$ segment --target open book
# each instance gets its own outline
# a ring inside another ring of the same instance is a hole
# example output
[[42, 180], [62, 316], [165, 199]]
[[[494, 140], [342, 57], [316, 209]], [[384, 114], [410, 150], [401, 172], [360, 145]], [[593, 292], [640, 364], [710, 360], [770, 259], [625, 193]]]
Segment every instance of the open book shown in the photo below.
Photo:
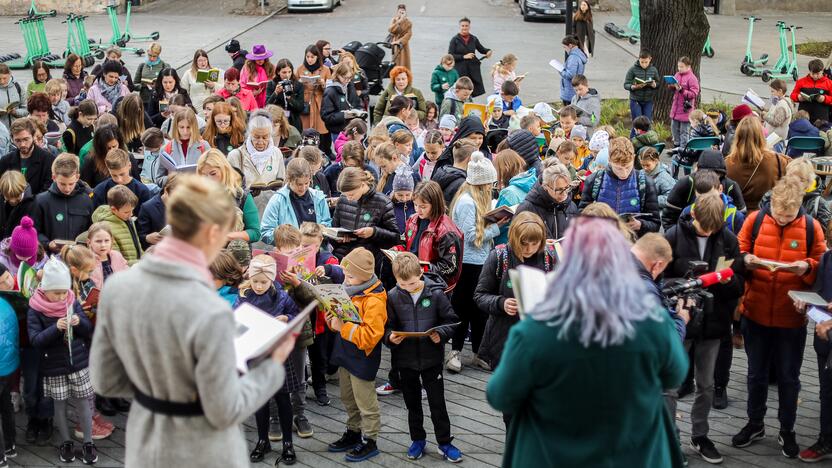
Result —
[[774, 132], [771, 132], [766, 138], [767, 147], [772, 148], [784, 139], [781, 136]]
[[168, 172], [196, 172], [197, 168], [197, 164], [186, 164], [178, 165], [171, 159], [169, 155], [162, 153], [159, 157], [160, 165]]
[[646, 80], [638, 77], [634, 77], [634, 82], [638, 84], [650, 84], [654, 82], [656, 81], [653, 79]]
[[317, 83], [320, 79], [320, 75], [307, 75], [303, 76], [299, 76], [300, 80], [303, 84], [313, 84]]
[[33, 296], [40, 282], [37, 276], [37, 271], [25, 262], [21, 262], [17, 275], [17, 283], [19, 291], [23, 296], [24, 298], [28, 299]]
[[198, 69], [196, 77], [196, 82], [201, 83], [208, 81], [213, 82], [217, 82], [219, 79], [219, 69], [215, 68], [210, 69]]
[[345, 236], [353, 236], [355, 231], [347, 229], [338, 227], [322, 227], [322, 235], [331, 239], [338, 239]]
[[488, 212], [484, 216], [484, 220], [488, 223], [496, 223], [504, 219], [511, 219], [515, 214], [516, 210], [519, 205], [513, 205], [511, 206], [502, 206], [495, 208]]
[[5, 108], [0, 109], [0, 116], [10, 115], [14, 115], [15, 111], [19, 108], [20, 104], [20, 102], [18, 101], [14, 101], [5, 106]]
[[759, 259], [758, 264], [762, 265], [767, 268], [772, 272], [789, 267], [790, 263], [776, 261], [764, 259]]
[[294, 334], [298, 334], [311, 313], [317, 306], [317, 302], [313, 302], [308, 305], [288, 323], [282, 322], [256, 307], [248, 303], [244, 303], [234, 311], [236, 330], [234, 343], [236, 358], [237, 368], [240, 373], [246, 373], [250, 367], [263, 360], [268, 358], [284, 339]]
[[346, 322], [351, 322], [359, 324], [363, 322], [356, 307], [353, 303], [342, 284], [320, 284], [318, 285], [312, 285], [316, 298], [320, 304], [325, 314], [331, 314]]
[[[396, 257], [406, 252], [395, 250], [389, 249], [381, 249], [381, 252], [390, 259], [391, 262], [395, 260]], [[429, 262], [420, 260], [419, 264], [425, 266], [430, 264]]]
[[545, 299], [546, 292], [548, 288], [546, 287], [555, 271], [552, 271], [547, 273], [541, 270], [523, 265], [519, 265], [516, 269], [509, 270], [509, 275], [518, 305], [518, 315], [522, 320], [528, 311], [532, 310]]
[[449, 328], [454, 328], [462, 323], [460, 321], [455, 323], [436, 326], [422, 332], [415, 332], [395, 331], [391, 332], [406, 338], [414, 338], [429, 337], [433, 332]]
[[829, 312], [825, 306], [821, 307], [811, 305], [807, 307], [806, 315], [816, 323], [822, 323], [829, 320], [832, 320], [832, 316], [830, 316]]
[[765, 102], [756, 92], [749, 88], [746, 93], [742, 98], [742, 102], [756, 107], [761, 110], [765, 107]]
[[824, 300], [820, 295], [812, 291], [793, 291], [788, 291], [788, 296], [794, 301], [800, 301], [812, 306], [816, 306], [826, 308], [828, 301]]
[[472, 103], [464, 103], [463, 108], [463, 116], [466, 117], [472, 115], [480, 119], [484, 126], [488, 118], [487, 108], [484, 104]]
[[297, 266], [301, 266], [307, 275], [316, 269], [316, 260], [317, 252], [314, 245], [300, 246], [286, 254], [279, 253], [274, 251], [268, 251], [256, 249], [252, 250], [252, 257], [263, 254], [268, 255], [275, 259], [277, 267], [277, 271], [281, 272], [293, 269]]
[[564, 64], [556, 59], [552, 59], [549, 61], [549, 65], [557, 71], [557, 72], [562, 74], [562, 73], [564, 69]]
[[621, 213], [623, 214], [619, 214], [619, 218], [623, 221], [625, 222], [629, 222], [631, 220], [649, 216], [649, 213]]
[[674, 85], [679, 84], [675, 77], [671, 75], [666, 75], [663, 77], [665, 84], [670, 85]]
[[246, 86], [252, 88], [265, 88], [269, 82], [270, 80], [264, 80], [266, 81], [252, 82], [248, 82], [247, 81]]

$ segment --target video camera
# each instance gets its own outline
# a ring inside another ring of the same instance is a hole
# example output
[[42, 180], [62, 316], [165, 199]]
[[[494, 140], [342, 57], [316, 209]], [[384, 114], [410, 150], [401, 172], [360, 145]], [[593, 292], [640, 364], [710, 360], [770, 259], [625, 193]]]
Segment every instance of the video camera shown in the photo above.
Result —
[[690, 317], [687, 327], [688, 334], [697, 335], [701, 330], [704, 316], [713, 310], [713, 295], [705, 289], [732, 276], [734, 271], [728, 268], [718, 272], [707, 273], [709, 263], [701, 261], [689, 261], [689, 271], [686, 275], [687, 279], [675, 279], [668, 282], [662, 287], [662, 293], [668, 300], [669, 304], [674, 305], [681, 299], [687, 304], [692, 303], [688, 310]]

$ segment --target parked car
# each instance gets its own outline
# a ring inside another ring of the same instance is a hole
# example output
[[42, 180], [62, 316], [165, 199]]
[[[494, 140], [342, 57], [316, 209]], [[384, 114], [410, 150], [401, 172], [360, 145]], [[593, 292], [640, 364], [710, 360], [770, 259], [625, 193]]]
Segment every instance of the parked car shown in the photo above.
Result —
[[[521, 13], [525, 22], [534, 19], [552, 19], [558, 21], [565, 21], [566, 9], [566, 0], [514, 0], [519, 4]], [[573, 11], [577, 10], [577, 2], [573, 1]]]
[[337, 6], [341, 6], [341, 0], [288, 0], [288, 12], [309, 11], [320, 11], [331, 12]]

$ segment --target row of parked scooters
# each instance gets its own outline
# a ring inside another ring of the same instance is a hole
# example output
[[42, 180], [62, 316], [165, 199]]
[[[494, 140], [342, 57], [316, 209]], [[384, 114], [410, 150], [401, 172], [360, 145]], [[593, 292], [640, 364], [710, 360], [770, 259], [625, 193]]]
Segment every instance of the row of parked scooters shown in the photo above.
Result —
[[[778, 30], [780, 54], [776, 63], [770, 67], [766, 67], [769, 61], [769, 54], [765, 53], [756, 59], [753, 57], [751, 49], [754, 26], [756, 22], [763, 21], [760, 17], [750, 16], [745, 18], [749, 23], [746, 52], [740, 67], [740, 71], [747, 76], [760, 76], [765, 83], [775, 79], [791, 79], [796, 81], [799, 76], [795, 35], [796, 30], [803, 28], [795, 25], [788, 25], [782, 21], [775, 23]], [[789, 46], [787, 38], [791, 34], [791, 46]]]

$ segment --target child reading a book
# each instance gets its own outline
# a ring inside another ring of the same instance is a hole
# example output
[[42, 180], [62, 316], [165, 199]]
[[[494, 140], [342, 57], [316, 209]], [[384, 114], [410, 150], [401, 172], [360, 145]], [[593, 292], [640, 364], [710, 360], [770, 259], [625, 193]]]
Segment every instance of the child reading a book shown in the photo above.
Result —
[[429, 180], [433, 172], [436, 162], [440, 156], [445, 147], [442, 133], [438, 130], [429, 130], [425, 133], [424, 144], [424, 151], [412, 167], [419, 175], [422, 180]]
[[142, 183], [131, 176], [131, 163], [129, 154], [124, 149], [116, 148], [108, 152], [105, 161], [106, 166], [110, 177], [96, 186], [93, 192], [93, 198], [96, 207], [106, 204], [108, 192], [114, 186], [119, 185], [127, 187], [138, 199], [138, 204], [142, 204], [151, 198], [152, 195], [149, 189]]
[[162, 132], [158, 128], [152, 127], [145, 130], [141, 136], [144, 158], [140, 177], [142, 182], [148, 186], [153, 191], [154, 187], [158, 192], [158, 186], [161, 175], [159, 170], [160, 164], [159, 158], [160, 158], [161, 149], [165, 142]]
[[392, 196], [394, 175], [399, 167], [404, 167], [403, 171], [409, 171], [414, 186], [420, 179], [417, 173], [410, 168], [403, 160], [409, 157], [409, 153], [403, 153], [392, 143], [382, 143], [376, 149], [374, 153], [374, 158], [380, 170], [380, 176], [376, 186], [376, 192], [384, 194], [388, 196]]
[[178, 175], [175, 173], [168, 176], [160, 193], [158, 193], [140, 207], [138, 216], [136, 222], [137, 231], [140, 237], [143, 249], [148, 249], [162, 240], [162, 236], [161, 231], [167, 226], [166, 211], [165, 206], [179, 180]]
[[510, 116], [503, 111], [503, 103], [499, 96], [491, 96], [488, 103], [489, 117], [487, 124], [488, 130], [504, 129], [508, 129], [511, 120]]
[[440, 63], [435, 68], [431, 76], [431, 89], [435, 95], [435, 103], [441, 106], [446, 93], [454, 84], [459, 78], [459, 74], [455, 68], [455, 60], [452, 54], [447, 54], [441, 57]]
[[69, 268], [57, 258], [51, 258], [44, 266], [42, 279], [34, 296], [30, 299], [27, 320], [29, 339], [33, 347], [41, 351], [40, 372], [43, 377], [44, 397], [54, 399], [54, 417], [63, 441], [59, 449], [59, 457], [62, 464], [75, 461], [75, 447], [70, 435], [66, 412], [68, 400], [72, 400], [83, 432], [82, 461], [86, 464], [95, 464], [98, 460], [96, 448], [92, 441], [92, 415], [88, 401], [94, 394], [89, 375], [89, 349], [87, 345], [92, 335], [92, 326], [71, 288], [72, 284]]
[[635, 134], [631, 139], [632, 142], [637, 155], [641, 153], [643, 149], [654, 146], [659, 143], [659, 138], [657, 132], [651, 128], [652, 125], [650, 119], [643, 115], [636, 118], [633, 123]]
[[120, 252], [131, 266], [137, 262], [143, 253], [138, 233], [133, 216], [133, 212], [138, 202], [137, 196], [124, 185], [116, 185], [107, 191], [107, 205], [103, 205], [97, 208], [91, 217], [94, 223], [103, 222], [109, 226], [113, 239], [112, 248]]
[[832, 117], [832, 80], [824, 75], [823, 70], [823, 62], [819, 59], [814, 59], [808, 62], [808, 69], [809, 73], [804, 77], [798, 80], [790, 96], [792, 101], [798, 104], [798, 110], [809, 112], [810, 121], [824, 120], [829, 121]]
[[80, 182], [79, 161], [77, 156], [63, 152], [52, 162], [52, 175], [53, 183], [48, 191], [36, 195], [36, 205], [33, 218], [37, 229], [40, 242], [51, 252], [58, 253], [61, 247], [54, 240], [72, 240], [88, 229], [94, 208], [91, 191], [85, 184]]
[[347, 452], [346, 460], [354, 462], [366, 460], [380, 454], [376, 443], [381, 424], [378, 400], [374, 387], [374, 382], [381, 360], [381, 341], [387, 316], [386, 308], [387, 296], [381, 282], [375, 274], [375, 261], [372, 253], [361, 246], [350, 251], [342, 260], [346, 290], [358, 312], [361, 323], [345, 322], [331, 311], [327, 317], [328, 325], [336, 334], [331, 361], [340, 366], [339, 375], [342, 401], [347, 412], [347, 429], [342, 437], [328, 446], [329, 452]]
[[[300, 312], [295, 303], [283, 289], [282, 284], [276, 283], [277, 269], [275, 260], [270, 255], [257, 255], [251, 261], [248, 268], [248, 278], [240, 287], [240, 296], [235, 303], [234, 309], [247, 302], [281, 321], [287, 322]], [[286, 374], [284, 386], [273, 396], [277, 405], [282, 434], [283, 450], [278, 460], [288, 464], [295, 463], [296, 457], [292, 441], [292, 408], [290, 394], [300, 388], [303, 369], [296, 369], [292, 359], [287, 359], [284, 365]], [[255, 414], [258, 438], [254, 448], [250, 454], [250, 461], [254, 463], [262, 461], [266, 453], [271, 452], [271, 445], [268, 437], [269, 427], [269, 405], [267, 401]]]
[[239, 286], [243, 282], [244, 274], [244, 269], [230, 252], [223, 249], [209, 266], [218, 294], [233, 306], [239, 296]]
[[[415, 460], [422, 457], [426, 447], [426, 433], [423, 426], [423, 417], [421, 389], [425, 388], [438, 446], [442, 455], [446, 460], [456, 463], [462, 460], [462, 454], [452, 443], [451, 429], [445, 401], [443, 373], [444, 345], [452, 337], [454, 327], [458, 320], [445, 293], [445, 284], [438, 275], [430, 273], [424, 274], [418, 258], [412, 253], [406, 252], [397, 256], [393, 262], [393, 273], [398, 284], [389, 293], [387, 303], [388, 320], [385, 326], [384, 342], [391, 350], [391, 371], [395, 373], [408, 411], [409, 430], [412, 443], [407, 453], [408, 459]], [[411, 337], [401, 335], [397, 332], [425, 332], [437, 328], [425, 336]]]
[[420, 125], [426, 130], [434, 130], [438, 129], [439, 121], [439, 109], [437, 104], [429, 100], [426, 104], [425, 118], [421, 120]]
[[114, 273], [125, 270], [130, 267], [127, 262], [119, 251], [113, 249], [114, 239], [109, 223], [99, 222], [92, 225], [87, 232], [87, 244], [94, 254], [96, 258], [96, 265], [91, 274], [91, 279], [97, 288], [101, 289], [108, 278]]
[[690, 128], [690, 138], [708, 137], [719, 136], [719, 130], [718, 130], [715, 122], [701, 109], [695, 109], [689, 114]]
[[645, 147], [643, 151], [638, 154], [638, 158], [646, 175], [652, 179], [656, 188], [660, 208], [663, 210], [667, 203], [667, 198], [670, 192], [676, 184], [676, 180], [670, 175], [669, 171], [665, 165], [661, 163], [658, 151], [652, 147]]
[[93, 132], [92, 126], [98, 116], [98, 108], [92, 100], [82, 100], [78, 105], [69, 109], [68, 112], [69, 123], [62, 136], [64, 146], [67, 152], [78, 155], [82, 147], [92, 140]]
[[457, 122], [461, 121], [463, 117], [464, 103], [471, 102], [471, 95], [474, 89], [474, 85], [469, 77], [463, 76], [454, 83], [453, 88], [446, 92], [440, 106], [440, 117], [447, 115], [451, 115], [455, 117]]

